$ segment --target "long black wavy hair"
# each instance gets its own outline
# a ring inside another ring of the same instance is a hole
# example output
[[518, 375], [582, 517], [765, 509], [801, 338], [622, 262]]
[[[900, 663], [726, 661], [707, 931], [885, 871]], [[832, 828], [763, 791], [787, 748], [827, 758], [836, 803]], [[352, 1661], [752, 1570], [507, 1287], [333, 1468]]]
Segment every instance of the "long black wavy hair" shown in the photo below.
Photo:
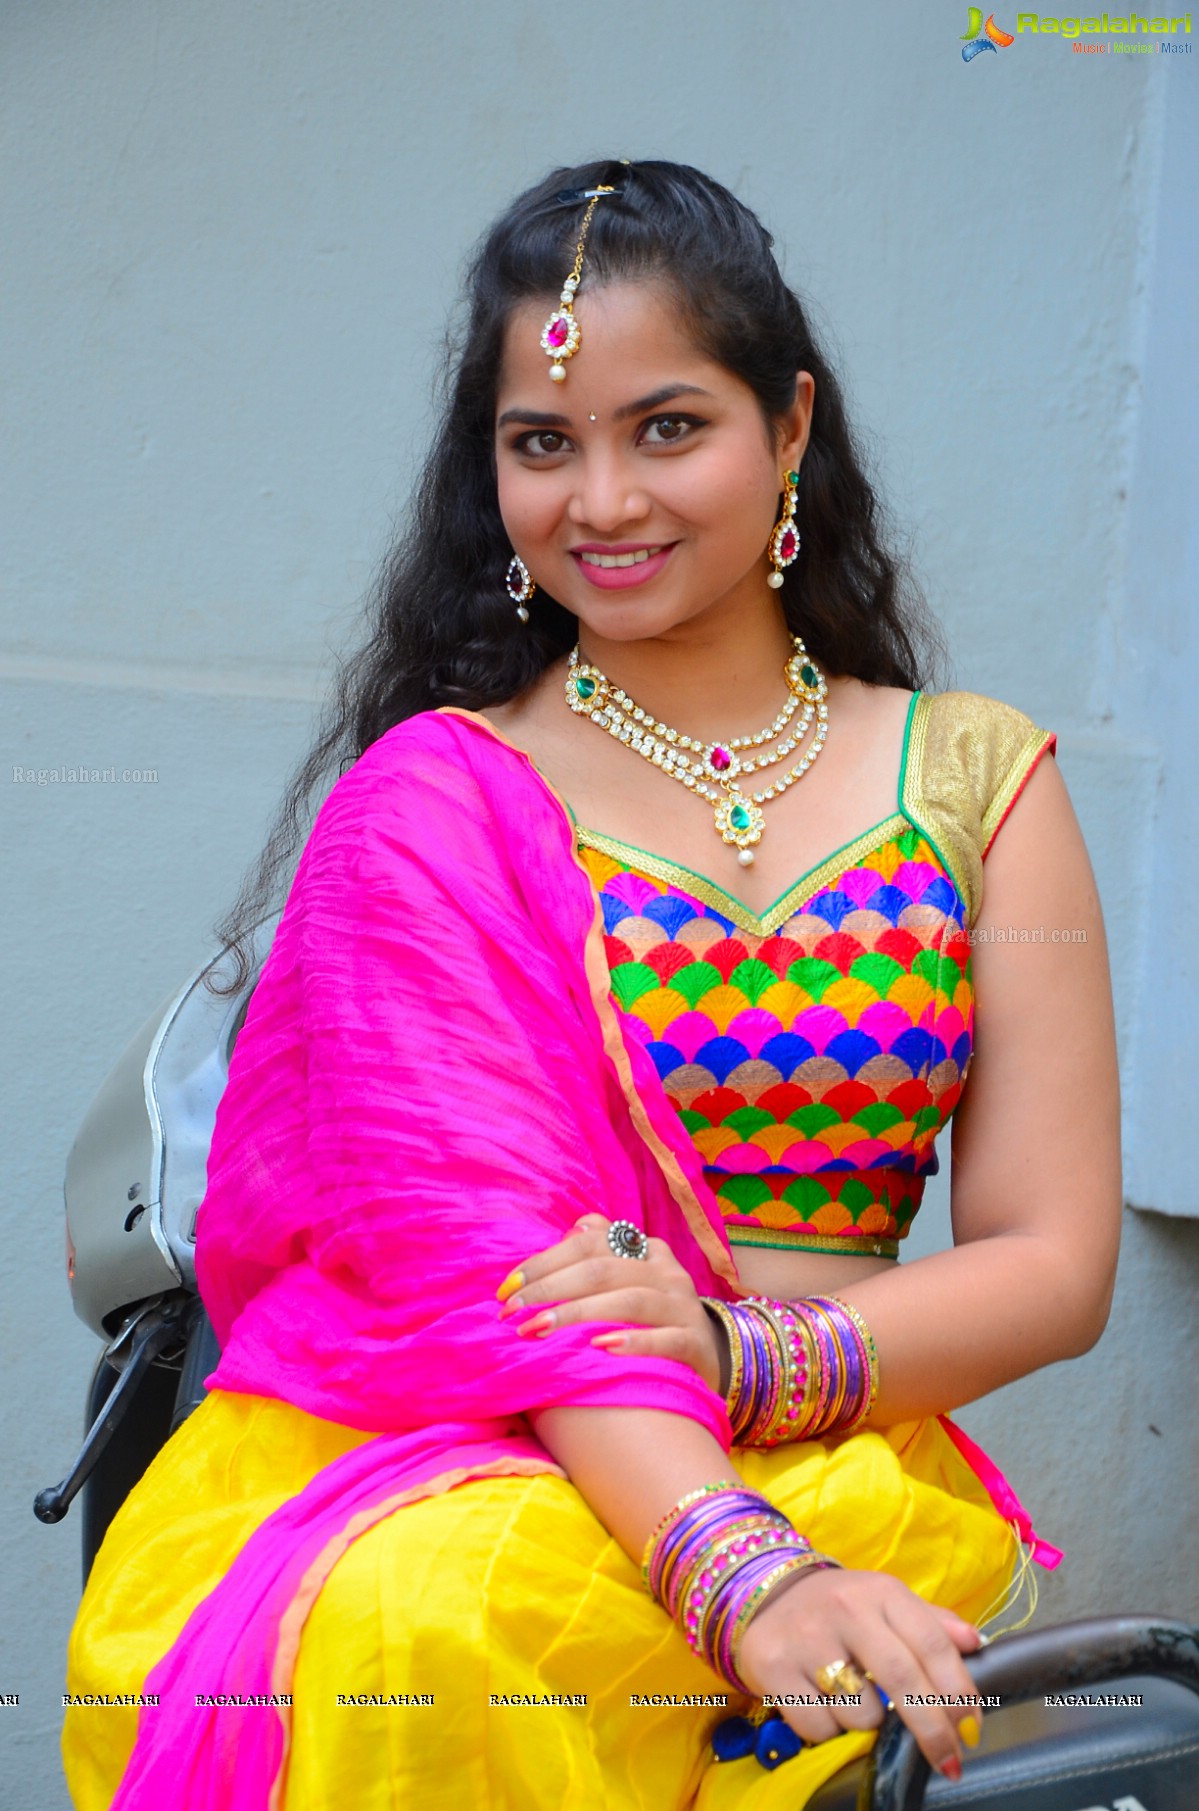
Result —
[[529, 625], [521, 625], [504, 585], [511, 552], [498, 507], [494, 449], [496, 396], [504, 332], [511, 309], [532, 297], [553, 304], [572, 261], [588, 191], [605, 182], [616, 188], [594, 212], [586, 250], [586, 283], [651, 279], [668, 285], [697, 346], [751, 387], [771, 428], [794, 402], [796, 371], [813, 373], [816, 391], [809, 440], [801, 466], [796, 510], [804, 545], [779, 594], [786, 620], [828, 672], [876, 684], [920, 689], [940, 654], [939, 638], [907, 569], [884, 543], [881, 509], [850, 432], [839, 383], [814, 339], [804, 308], [780, 275], [767, 229], [726, 188], [692, 167], [661, 161], [629, 164], [609, 160], [555, 170], [517, 199], [488, 230], [472, 259], [465, 288], [469, 309], [451, 345], [446, 407], [411, 504], [407, 530], [382, 570], [365, 645], [342, 662], [315, 743], [289, 783], [265, 848], [216, 932], [233, 959], [215, 992], [232, 992], [249, 977], [249, 931], [277, 904], [311, 820], [312, 799], [321, 783], [346, 768], [391, 727], [412, 715], [445, 704], [476, 709], [513, 699], [575, 644], [576, 617], [539, 588]]

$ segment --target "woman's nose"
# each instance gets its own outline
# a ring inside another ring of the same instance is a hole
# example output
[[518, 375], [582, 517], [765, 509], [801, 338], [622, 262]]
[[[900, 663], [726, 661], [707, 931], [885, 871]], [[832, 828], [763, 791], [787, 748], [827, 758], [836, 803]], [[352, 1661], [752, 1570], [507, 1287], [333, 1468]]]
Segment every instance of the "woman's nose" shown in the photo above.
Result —
[[622, 526], [643, 521], [650, 512], [651, 502], [643, 486], [621, 460], [596, 454], [580, 464], [578, 481], [571, 498], [568, 511], [572, 524], [579, 528], [589, 528], [603, 535], [611, 535]]

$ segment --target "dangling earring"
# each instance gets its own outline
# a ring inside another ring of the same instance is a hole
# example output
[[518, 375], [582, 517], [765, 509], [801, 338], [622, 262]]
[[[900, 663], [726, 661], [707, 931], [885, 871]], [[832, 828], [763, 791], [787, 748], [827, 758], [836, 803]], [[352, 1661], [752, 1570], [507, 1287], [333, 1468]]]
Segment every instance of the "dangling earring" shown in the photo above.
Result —
[[794, 521], [799, 471], [790, 470], [784, 473], [785, 497], [782, 516], [774, 528], [768, 546], [768, 553], [774, 567], [767, 580], [769, 587], [776, 589], [783, 585], [783, 569], [793, 563], [799, 553], [801, 545], [800, 533]]
[[536, 591], [536, 585], [523, 561], [515, 554], [507, 567], [506, 586], [509, 595], [516, 604], [518, 617], [523, 624], [529, 622], [529, 612], [526, 606]]

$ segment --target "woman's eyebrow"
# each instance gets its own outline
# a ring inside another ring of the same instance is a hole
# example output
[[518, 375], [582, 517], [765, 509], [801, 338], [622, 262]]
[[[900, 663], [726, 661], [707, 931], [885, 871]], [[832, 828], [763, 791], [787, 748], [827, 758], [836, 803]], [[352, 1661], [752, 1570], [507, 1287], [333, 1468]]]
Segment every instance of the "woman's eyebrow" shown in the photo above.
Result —
[[614, 411], [614, 419], [621, 420], [648, 411], [685, 395], [693, 395], [711, 398], [712, 393], [697, 386], [681, 383], [675, 383], [664, 387], [641, 398], [622, 406]]
[[[693, 385], [679, 383], [665, 386], [648, 395], [625, 404], [615, 410], [613, 418], [618, 421], [643, 413], [686, 395], [693, 395], [711, 398], [712, 393]], [[533, 428], [549, 429], [566, 428], [571, 425], [570, 418], [561, 414], [514, 408], [504, 412], [498, 419], [497, 429], [516, 424]]]
[[539, 412], [516, 408], [504, 412], [499, 418], [496, 428], [502, 428], [510, 423], [539, 428], [553, 428], [568, 427], [570, 423], [569, 418], [560, 414]]

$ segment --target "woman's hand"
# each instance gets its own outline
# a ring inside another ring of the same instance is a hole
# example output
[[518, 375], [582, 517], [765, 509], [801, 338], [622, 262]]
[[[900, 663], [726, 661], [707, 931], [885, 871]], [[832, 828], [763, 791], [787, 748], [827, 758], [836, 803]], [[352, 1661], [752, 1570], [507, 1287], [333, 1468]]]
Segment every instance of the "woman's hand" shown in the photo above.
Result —
[[[907, 1699], [974, 1697], [977, 1690], [961, 1658], [982, 1646], [978, 1630], [946, 1609], [929, 1604], [887, 1573], [836, 1569], [802, 1573], [754, 1616], [742, 1640], [738, 1657], [739, 1674], [756, 1694], [821, 1695], [814, 1675], [837, 1661], [848, 1661], [885, 1693], [933, 1767], [955, 1779], [961, 1769], [960, 1725], [973, 1716], [976, 1727], [967, 1726], [966, 1740], [976, 1742], [979, 1711], [968, 1702], [952, 1705], [909, 1703]], [[806, 1743], [819, 1743], [847, 1730], [877, 1728], [885, 1714], [878, 1694], [868, 1682], [858, 1703], [832, 1706], [779, 1705], [777, 1710]]]
[[517, 1329], [521, 1336], [542, 1337], [559, 1326], [590, 1321], [631, 1322], [628, 1331], [600, 1333], [592, 1343], [617, 1351], [675, 1359], [689, 1365], [715, 1390], [721, 1394], [722, 1368], [728, 1364], [723, 1333], [703, 1306], [690, 1277], [662, 1239], [650, 1238], [645, 1261], [616, 1257], [607, 1243], [608, 1220], [598, 1214], [588, 1214], [557, 1244], [528, 1258], [500, 1287], [501, 1318], [547, 1302], [555, 1305], [526, 1319]]

